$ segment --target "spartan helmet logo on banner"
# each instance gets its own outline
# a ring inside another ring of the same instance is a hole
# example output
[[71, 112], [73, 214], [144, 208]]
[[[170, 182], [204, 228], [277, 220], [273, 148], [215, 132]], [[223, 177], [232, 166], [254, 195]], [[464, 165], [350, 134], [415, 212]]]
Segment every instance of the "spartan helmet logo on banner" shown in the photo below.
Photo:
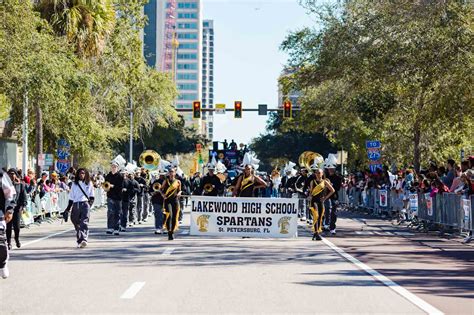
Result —
[[289, 221], [291, 220], [291, 217], [287, 216], [280, 218], [279, 222], [278, 220], [278, 225], [280, 229], [280, 234], [288, 234], [288, 226], [290, 225]]
[[196, 222], [199, 227], [199, 232], [207, 232], [208, 230], [209, 221], [210, 215], [200, 215], [197, 219], [197, 221]]

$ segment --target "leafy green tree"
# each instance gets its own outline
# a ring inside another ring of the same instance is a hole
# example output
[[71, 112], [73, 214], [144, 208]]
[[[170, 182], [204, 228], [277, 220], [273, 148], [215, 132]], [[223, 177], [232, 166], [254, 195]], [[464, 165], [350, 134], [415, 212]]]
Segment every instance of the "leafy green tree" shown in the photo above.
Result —
[[382, 140], [385, 148], [384, 155], [388, 160], [414, 164], [418, 170], [422, 160], [440, 160], [450, 156], [456, 156], [462, 147], [472, 146], [474, 137], [473, 130], [474, 105], [471, 91], [473, 80], [472, 44], [473, 6], [464, 1], [379, 1], [359, 0], [339, 2], [331, 5], [319, 6], [313, 1], [303, 1], [309, 10], [316, 14], [322, 26], [318, 29], [307, 28], [290, 34], [281, 47], [290, 54], [289, 65], [297, 71], [283, 84], [304, 91], [303, 103], [305, 126], [324, 132], [335, 142], [348, 142], [353, 155], [363, 156], [363, 141], [376, 138]]
[[114, 9], [112, 0], [40, 0], [35, 8], [41, 13], [42, 18], [48, 20], [54, 30], [58, 35], [65, 36], [70, 43], [75, 47], [76, 53], [80, 56], [96, 56], [100, 54], [105, 46], [106, 40], [114, 28], [115, 18], [116, 13]]
[[134, 1], [114, 0], [113, 4], [116, 11], [121, 13], [114, 19], [114, 28], [105, 34], [99, 54], [92, 55], [79, 53], [77, 45], [65, 35], [60, 34], [51, 22], [42, 18], [30, 1], [6, 0], [2, 4], [2, 17], [0, 33], [0, 95], [1, 112], [9, 111], [10, 119], [7, 137], [20, 131], [23, 118], [23, 104], [26, 94], [29, 100], [30, 129], [30, 145], [35, 145], [35, 154], [41, 154], [45, 148], [49, 152], [54, 152], [57, 139], [64, 138], [69, 141], [76, 161], [83, 165], [90, 165], [97, 156], [112, 155], [113, 143], [127, 137], [129, 130], [129, 99], [133, 101], [135, 138], [156, 126], [166, 128], [168, 124], [178, 122], [178, 117], [173, 107], [177, 93], [175, 85], [168, 76], [146, 66], [141, 47], [140, 30], [145, 22], [141, 11], [144, 1]]

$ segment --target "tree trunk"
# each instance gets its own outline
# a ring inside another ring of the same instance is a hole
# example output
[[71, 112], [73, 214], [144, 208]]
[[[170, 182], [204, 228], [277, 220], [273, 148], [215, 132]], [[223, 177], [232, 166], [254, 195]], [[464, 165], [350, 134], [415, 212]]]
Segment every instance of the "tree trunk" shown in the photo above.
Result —
[[418, 120], [416, 120], [414, 124], [414, 130], [413, 128], [414, 136], [414, 159], [413, 159], [415, 171], [418, 172], [420, 171], [421, 158], [420, 145], [421, 132], [420, 128], [420, 124]]
[[36, 164], [36, 174], [37, 178], [41, 176], [41, 171], [42, 171], [41, 167], [38, 163], [40, 154], [43, 154], [43, 128], [42, 111], [39, 105], [37, 105], [36, 108], [36, 117], [35, 121], [36, 137], [35, 142]]

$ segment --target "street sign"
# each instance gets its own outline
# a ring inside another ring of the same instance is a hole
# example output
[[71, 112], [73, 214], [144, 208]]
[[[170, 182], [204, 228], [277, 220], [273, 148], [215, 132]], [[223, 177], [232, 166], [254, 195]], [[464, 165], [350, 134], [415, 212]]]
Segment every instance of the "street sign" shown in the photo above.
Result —
[[379, 150], [370, 150], [370, 148], [367, 152], [367, 153], [369, 160], [373, 161], [377, 161], [381, 158], [381, 154]]
[[378, 170], [376, 169], [382, 169], [382, 165], [380, 164], [372, 164], [370, 165], [369, 166], [370, 170], [373, 174], [374, 173]]
[[381, 142], [378, 140], [374, 140], [376, 141], [366, 141], [366, 148], [369, 149], [374, 149], [381, 148]]
[[226, 105], [224, 104], [215, 104], [215, 113], [218, 114], [225, 114], [226, 112]]
[[64, 139], [59, 139], [57, 143], [57, 155], [58, 159], [67, 159], [70, 155], [70, 144]]
[[56, 162], [56, 167], [60, 174], [61, 173], [65, 173], [69, 170], [70, 166], [70, 164], [69, 160], [65, 159], [61, 159]]
[[261, 115], [266, 116], [267, 114], [267, 104], [259, 104], [258, 107], [258, 115]]

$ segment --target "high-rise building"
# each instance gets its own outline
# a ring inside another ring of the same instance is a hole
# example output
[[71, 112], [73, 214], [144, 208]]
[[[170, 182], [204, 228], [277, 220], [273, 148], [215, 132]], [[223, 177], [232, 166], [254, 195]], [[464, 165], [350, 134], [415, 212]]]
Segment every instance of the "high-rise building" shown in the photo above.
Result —
[[[203, 20], [203, 30], [202, 41], [203, 45], [202, 52], [202, 108], [214, 108], [214, 29], [213, 20]], [[212, 140], [213, 136], [213, 112], [206, 113], [203, 113], [203, 122], [205, 129], [207, 138]]]
[[[151, 0], [145, 5], [144, 12], [148, 19], [148, 23], [144, 30], [144, 54], [148, 65], [156, 68], [161, 71], [172, 71], [180, 94], [175, 105], [177, 109], [192, 109], [193, 101], [201, 100], [202, 82], [202, 5], [201, 0]], [[193, 120], [191, 112], [182, 113], [187, 126], [195, 126], [199, 133], [203, 133], [202, 120]], [[175, 36], [180, 46], [175, 50], [170, 49], [170, 36]]]

